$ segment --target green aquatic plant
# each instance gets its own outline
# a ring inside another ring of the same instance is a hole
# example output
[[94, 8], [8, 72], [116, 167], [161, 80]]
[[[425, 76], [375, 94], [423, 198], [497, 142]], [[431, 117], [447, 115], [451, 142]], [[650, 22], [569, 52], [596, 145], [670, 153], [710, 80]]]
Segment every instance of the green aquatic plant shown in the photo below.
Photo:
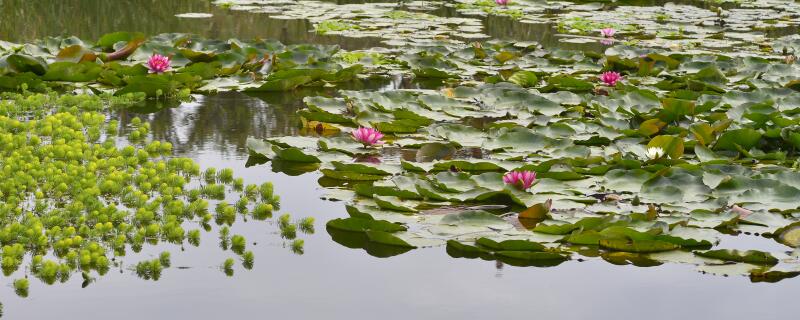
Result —
[[262, 201], [266, 201], [268, 202], [272, 200], [274, 196], [274, 187], [272, 183], [270, 182], [265, 182], [260, 185], [258, 191]]
[[[325, 226], [333, 241], [382, 257], [400, 254], [419, 246], [434, 246], [456, 238], [462, 245], [483, 236], [499, 243], [514, 239], [529, 239], [554, 250], [546, 254], [506, 253], [479, 257], [532, 266], [566, 262], [569, 252], [618, 264], [653, 265], [664, 263], [689, 263], [704, 271], [716, 263], [735, 264], [754, 279], [763, 278], [765, 273], [798, 270], [797, 259], [784, 251], [772, 250], [761, 271], [745, 270], [754, 255], [740, 247], [738, 253], [725, 255], [713, 250], [725, 234], [743, 237], [757, 233], [793, 247], [795, 236], [790, 226], [797, 221], [797, 164], [797, 116], [792, 103], [799, 87], [789, 59], [740, 57], [721, 53], [690, 54], [615, 45], [601, 54], [571, 50], [550, 50], [524, 44], [516, 46], [496, 42], [421, 50], [401, 56], [418, 77], [453, 79], [440, 90], [340, 91], [337, 97], [308, 97], [298, 115], [305, 124], [314, 121], [322, 126], [355, 128], [370, 126], [395, 135], [385, 143], [390, 150], [365, 150], [342, 129], [328, 134], [248, 140], [248, 148], [254, 160], [276, 162], [272, 169], [293, 174], [318, 170], [324, 177], [318, 182], [330, 191], [324, 198], [343, 201], [350, 219], [333, 219]], [[537, 182], [527, 192], [506, 186], [503, 177], [510, 172], [537, 172]], [[595, 84], [614, 72], [625, 75], [625, 80], [613, 79], [613, 88]], [[785, 39], [776, 52], [792, 53], [800, 41]], [[531, 81], [510, 81], [512, 74], [528, 71]], [[544, 51], [535, 65], [524, 58], [539, 49]], [[277, 219], [284, 234], [292, 223], [289, 217]], [[511, 61], [516, 65], [513, 70], [498, 71]], [[580, 246], [591, 246], [598, 254], [586, 253]], [[751, 69], [771, 70], [757, 77]], [[394, 157], [398, 148], [404, 156]]]
[[361, 63], [366, 64], [370, 64], [375, 66], [388, 65], [394, 63], [396, 63], [388, 56], [378, 52], [373, 52], [354, 51], [350, 52], [339, 52], [338, 57], [344, 62], [352, 65]]
[[282, 229], [290, 225], [291, 225], [291, 218], [290, 214], [284, 214], [278, 217], [278, 224], [281, 229]]
[[232, 185], [234, 190], [240, 192], [244, 191], [244, 179], [239, 177], [240, 178], [237, 178], [233, 179]]
[[236, 218], [236, 208], [230, 205], [225, 202], [219, 202], [215, 208], [216, 215], [215, 218], [215, 222], [218, 224], [225, 224], [230, 226], [235, 222]]
[[232, 169], [228, 168], [224, 168], [219, 171], [217, 175], [217, 179], [221, 182], [226, 184], [230, 184], [233, 182], [234, 178], [234, 173]]
[[223, 250], [227, 250], [229, 248], [230, 244], [230, 228], [226, 225], [224, 225], [219, 231], [220, 246]]
[[280, 228], [281, 233], [281, 237], [291, 240], [296, 238], [297, 234], [296, 229], [297, 231], [297, 226], [293, 224], [290, 224]]
[[160, 263], [163, 267], [168, 268], [171, 266], [171, 256], [169, 252], [168, 251], [164, 251], [159, 254], [159, 259]]
[[135, 269], [136, 274], [141, 278], [147, 280], [152, 280], [156, 281], [160, 279], [164, 267], [159, 259], [150, 260], [142, 261], [136, 264]]
[[246, 251], [242, 256], [242, 264], [245, 269], [249, 270], [253, 268], [254, 264], [254, 253], [251, 251]]
[[247, 212], [248, 210], [249, 201], [247, 197], [241, 197], [235, 204], [236, 211], [243, 214]]
[[361, 28], [357, 25], [346, 22], [342, 20], [326, 20], [319, 23], [315, 26], [316, 32], [320, 34], [327, 34], [333, 32], [338, 32], [358, 29]]
[[29, 292], [29, 283], [28, 279], [24, 278], [20, 278], [22, 279], [17, 279], [13, 281], [13, 286], [16, 294], [19, 296], [24, 298], [28, 296]]
[[[202, 184], [199, 164], [189, 159], [172, 157], [172, 144], [148, 139], [150, 125], [141, 118], [133, 117], [128, 128], [143, 135], [130, 138], [120, 146], [108, 126], [120, 126], [119, 122], [109, 120], [113, 108], [125, 107], [133, 101], [130, 97], [117, 97], [106, 94], [95, 95], [24, 94], [3, 94], [0, 105], [5, 112], [0, 118], [0, 165], [6, 169], [0, 171], [0, 214], [3, 218], [0, 226], [1, 264], [4, 274], [11, 275], [21, 269], [28, 253], [32, 257], [28, 263], [30, 274], [48, 284], [68, 281], [73, 273], [80, 272], [86, 285], [94, 278], [91, 274], [104, 275], [113, 267], [122, 265], [128, 250], [140, 253], [145, 246], [156, 245], [163, 241], [181, 244], [186, 241], [195, 246], [200, 243], [200, 230], [185, 231], [188, 224], [199, 223], [205, 230], [212, 230], [208, 223], [215, 218], [207, 209], [212, 200], [221, 225], [234, 224], [236, 208], [213, 198], [224, 199], [235, 181], [226, 170], [220, 170], [221, 179], [229, 184]], [[170, 253], [162, 252], [157, 259], [139, 262], [130, 270], [145, 279], [159, 279], [162, 269], [170, 266]], [[240, 240], [236, 238], [237, 251], [240, 246]], [[249, 202], [236, 205], [248, 207]]]
[[255, 184], [249, 184], [245, 186], [244, 193], [248, 198], [255, 201], [257, 196], [260, 192], [259, 186]]
[[[231, 40], [232, 45], [187, 34], [163, 34], [150, 37], [124, 32], [103, 35], [96, 43], [75, 38], [47, 38], [23, 45], [4, 46], [0, 47], [0, 60], [3, 66], [0, 72], [0, 90], [43, 92], [54, 86], [66, 88], [89, 87], [96, 90], [137, 99], [145, 97], [161, 100], [188, 101], [193, 92], [213, 92], [221, 90], [284, 91], [303, 86], [349, 81], [363, 70], [360, 64], [343, 65], [334, 61], [333, 57], [340, 50], [335, 46], [313, 45], [296, 45], [286, 46], [277, 42], [260, 40], [251, 41]], [[268, 57], [281, 57], [312, 53], [315, 58], [304, 61], [279, 60], [273, 65]], [[320, 31], [349, 28], [347, 23], [332, 22], [321, 24]], [[130, 140], [139, 142], [147, 135], [143, 130], [134, 130], [129, 133]], [[128, 43], [114, 52], [114, 44]], [[329, 61], [322, 66], [315, 61]]]
[[194, 229], [196, 230], [190, 230], [187, 234], [187, 240], [190, 244], [194, 246], [198, 246], [200, 245], [200, 241], [201, 235], [200, 230]]
[[304, 240], [300, 239], [294, 239], [291, 243], [291, 250], [296, 254], [300, 255], [304, 254]]
[[315, 219], [312, 217], [305, 217], [300, 220], [298, 224], [301, 231], [307, 234], [313, 234], [314, 232], [314, 225]]
[[559, 21], [557, 28], [561, 32], [576, 32], [582, 34], [590, 34], [602, 29], [612, 29], [624, 31], [635, 31], [636, 27], [632, 25], [627, 25], [610, 22], [598, 21], [588, 19], [581, 17], [575, 17]]
[[233, 258], [228, 258], [223, 262], [222, 267], [222, 269], [225, 274], [230, 277], [233, 276], [234, 271], [233, 268], [235, 262]]
[[205, 181], [209, 184], [212, 184], [216, 182], [218, 177], [216, 169], [212, 167], [208, 167], [203, 173], [203, 177]]
[[274, 209], [272, 205], [273, 204], [265, 203], [259, 203], [254, 206], [254, 208], [252, 214], [253, 217], [258, 220], [263, 220], [271, 217]]
[[239, 254], [240, 255], [244, 254], [245, 249], [246, 245], [246, 240], [244, 236], [238, 235], [233, 235], [231, 239], [231, 250], [235, 253]]

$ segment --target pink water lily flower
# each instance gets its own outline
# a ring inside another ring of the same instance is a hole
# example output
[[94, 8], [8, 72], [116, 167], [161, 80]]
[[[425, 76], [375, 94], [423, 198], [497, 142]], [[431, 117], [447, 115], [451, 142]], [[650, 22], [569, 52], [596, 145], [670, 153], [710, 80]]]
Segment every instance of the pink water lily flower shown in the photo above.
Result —
[[507, 5], [509, 1], [507, 0], [495, 0], [495, 3], [498, 5], [505, 6]]
[[600, 79], [604, 83], [609, 86], [615, 86], [617, 82], [621, 80], [622, 78], [621, 74], [617, 72], [613, 71], [609, 71], [601, 74]]
[[503, 181], [507, 184], [516, 186], [523, 190], [527, 190], [532, 186], [536, 179], [536, 173], [532, 171], [512, 171], [507, 173], [503, 177]]
[[604, 28], [599, 30], [600, 34], [604, 37], [610, 38], [614, 36], [616, 32], [616, 30], [612, 28]]
[[154, 73], [158, 74], [170, 70], [170, 58], [159, 54], [153, 54], [147, 62], [147, 68], [149, 69], [149, 73]]
[[360, 127], [352, 132], [352, 137], [358, 142], [362, 143], [365, 147], [367, 146], [378, 145], [383, 144], [383, 141], [379, 141], [385, 136], [381, 132], [373, 128]]

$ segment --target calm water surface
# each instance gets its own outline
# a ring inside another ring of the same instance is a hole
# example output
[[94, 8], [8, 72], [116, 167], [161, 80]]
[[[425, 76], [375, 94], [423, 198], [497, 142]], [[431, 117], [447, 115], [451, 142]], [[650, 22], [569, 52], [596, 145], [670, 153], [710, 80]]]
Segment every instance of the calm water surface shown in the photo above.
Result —
[[[0, 292], [4, 319], [257, 319], [261, 318], [328, 319], [634, 319], [777, 319], [796, 312], [795, 303], [800, 281], [790, 279], [776, 284], [752, 283], [746, 278], [702, 275], [689, 266], [665, 265], [649, 268], [613, 265], [604, 261], [568, 262], [553, 268], [520, 268], [479, 260], [451, 259], [442, 247], [415, 250], [385, 260], [336, 244], [325, 231], [324, 222], [346, 215], [342, 203], [320, 200], [325, 191], [318, 185], [319, 173], [291, 176], [271, 171], [269, 164], [246, 168], [247, 152], [244, 144], [248, 136], [267, 137], [299, 133], [294, 112], [301, 107], [303, 95], [336, 95], [334, 90], [312, 91], [254, 96], [236, 93], [197, 97], [197, 101], [146, 115], [128, 111], [117, 113], [123, 123], [138, 115], [151, 122], [153, 138], [172, 141], [176, 155], [194, 158], [204, 167], [231, 168], [248, 183], [274, 182], [282, 201], [282, 213], [290, 213], [296, 218], [312, 216], [317, 220], [315, 235], [297, 235], [305, 241], [305, 255], [296, 255], [284, 245], [271, 221], [237, 221], [231, 233], [244, 235], [256, 256], [254, 269], [245, 271], [237, 261], [234, 277], [227, 277], [218, 267], [232, 253], [219, 249], [216, 229], [203, 235], [200, 247], [170, 245], [146, 246], [140, 254], [129, 253], [123, 260], [130, 264], [170, 250], [173, 268], [165, 269], [159, 281], [143, 281], [130, 272], [127, 265], [109, 272], [83, 289], [81, 276], [74, 274], [68, 282], [49, 286], [33, 278], [28, 299], [16, 296], [10, 284], [22, 271], [0, 281], [5, 287]], [[115, 30], [141, 30], [152, 34], [163, 32], [193, 32], [212, 37], [274, 37], [286, 42], [333, 42], [348, 46], [371, 46], [352, 39], [321, 38], [307, 32], [308, 25], [302, 21], [275, 22], [258, 16], [217, 10], [207, 1], [99, 1], [37, 1], [0, 0], [0, 39], [14, 41], [67, 33], [90, 38]], [[356, 84], [361, 89], [389, 90], [410, 85], [401, 81], [388, 80]], [[177, 19], [172, 15], [183, 12], [214, 12], [210, 21]], [[776, 242], [754, 237], [726, 239], [727, 242], [748, 241], [753, 248], [777, 246]], [[523, 30], [516, 34], [499, 29], [497, 33], [525, 37], [536, 30]]]

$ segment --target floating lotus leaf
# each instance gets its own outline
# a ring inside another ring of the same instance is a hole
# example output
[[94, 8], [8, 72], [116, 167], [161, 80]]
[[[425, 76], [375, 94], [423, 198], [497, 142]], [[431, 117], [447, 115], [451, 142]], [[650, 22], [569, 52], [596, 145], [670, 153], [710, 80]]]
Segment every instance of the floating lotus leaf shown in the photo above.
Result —
[[751, 250], [744, 251], [719, 249], [721, 250], [695, 251], [695, 254], [704, 257], [717, 259], [727, 261], [740, 262], [763, 265], [774, 265], [778, 263], [778, 259], [774, 257], [769, 253], [761, 251]]
[[483, 258], [490, 259], [492, 256], [490, 252], [484, 249], [474, 246], [463, 244], [457, 241], [453, 240], [448, 240], [446, 248], [447, 252], [451, 257], [458, 258], [467, 258], [472, 259], [480, 257]]
[[479, 238], [475, 243], [480, 247], [485, 248], [491, 251], [517, 251], [540, 252], [545, 250], [544, 246], [538, 243], [524, 240], [507, 240], [499, 242], [483, 237], [485, 238]]
[[680, 246], [669, 242], [657, 240], [634, 240], [612, 239], [599, 239], [599, 245], [604, 248], [614, 250], [628, 252], [645, 253], [667, 251], [673, 250], [679, 248]]
[[47, 71], [42, 77], [43, 80], [48, 81], [58, 81], [81, 82], [88, 82], [96, 80], [100, 75], [103, 70], [100, 66], [93, 62], [82, 62], [78, 63], [70, 62], [56, 62], [49, 65], [49, 69]]
[[537, 86], [538, 82], [538, 78], [534, 72], [528, 71], [518, 71], [508, 78], [508, 82], [514, 83], [520, 86], [525, 88]]
[[560, 264], [570, 259], [568, 255], [558, 253], [546, 252], [507, 251], [500, 251], [495, 253], [498, 260], [511, 265], [518, 266], [552, 267]]
[[439, 223], [457, 226], [477, 226], [500, 229], [507, 228], [508, 222], [488, 212], [480, 210], [476, 210], [472, 211], [466, 211], [458, 213], [452, 213], [444, 216]]
[[746, 128], [741, 129], [729, 130], [721, 134], [713, 148], [719, 150], [740, 151], [747, 151], [756, 146], [756, 144], [760, 141], [762, 134], [754, 129]]
[[365, 232], [369, 241], [375, 243], [388, 246], [392, 246], [412, 249], [416, 247], [397, 237], [387, 232], [371, 230]]
[[779, 229], [775, 231], [775, 235], [777, 235], [778, 239], [782, 243], [792, 247], [800, 247], [800, 223], [795, 222], [787, 226]]
[[382, 220], [372, 220], [360, 218], [348, 218], [344, 219], [335, 219], [328, 222], [326, 226], [330, 228], [346, 231], [357, 232], [375, 231], [386, 232], [392, 232], [405, 231], [406, 227], [397, 224]]

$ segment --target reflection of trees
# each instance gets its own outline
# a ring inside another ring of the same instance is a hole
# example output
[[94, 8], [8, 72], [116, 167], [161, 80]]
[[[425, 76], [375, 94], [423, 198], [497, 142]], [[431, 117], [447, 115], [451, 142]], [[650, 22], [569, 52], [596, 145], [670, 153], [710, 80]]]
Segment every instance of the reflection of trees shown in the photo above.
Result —
[[205, 150], [227, 154], [246, 154], [246, 141], [248, 137], [264, 138], [276, 136], [297, 135], [300, 129], [300, 121], [296, 114], [297, 110], [304, 108], [303, 98], [307, 96], [336, 96], [338, 89], [355, 90], [369, 89], [396, 88], [397, 84], [385, 79], [374, 79], [367, 81], [360, 81], [344, 84], [336, 88], [308, 88], [289, 92], [249, 93], [228, 92], [201, 97], [195, 102], [182, 104], [178, 107], [165, 109], [149, 114], [137, 114], [132, 111], [121, 111], [117, 117], [122, 125], [127, 125], [135, 115], [150, 120], [152, 138], [172, 143], [176, 154], [183, 155]]
[[[305, 43], [338, 44], [347, 49], [381, 46], [379, 38], [349, 38], [337, 36], [323, 36], [309, 31], [313, 26], [306, 20], [271, 19], [267, 14], [228, 10], [214, 5], [209, 0], [132, 0], [116, 1], [82, 0], [37, 1], [25, 0], [0, 0], [0, 39], [10, 41], [28, 41], [46, 36], [74, 35], [91, 41], [106, 33], [117, 31], [140, 31], [151, 35], [168, 32], [194, 33], [211, 38], [224, 39], [231, 38], [250, 39], [260, 37], [280, 40], [285, 43]], [[507, 17], [491, 16], [484, 19], [486, 33], [494, 38], [537, 41], [547, 46], [572, 47], [556, 41], [552, 24], [522, 24]], [[697, 0], [619, 0], [612, 5], [661, 6], [668, 2], [690, 5], [705, 9], [718, 6], [711, 1]], [[207, 19], [181, 19], [173, 15], [188, 12], [211, 12], [214, 17]], [[452, 7], [443, 7], [430, 13], [444, 17], [460, 16]], [[768, 30], [771, 37], [796, 33], [797, 27]], [[380, 2], [377, 0], [328, 0], [339, 4], [371, 2]], [[721, 6], [728, 8], [738, 5], [725, 3]], [[595, 45], [592, 49], [603, 49], [602, 45]], [[580, 47], [573, 49], [587, 49]]]
[[[283, 99], [268, 101], [234, 92], [228, 92], [202, 97], [195, 102], [182, 104], [180, 107], [162, 110], [153, 114], [140, 116], [149, 118], [154, 139], [171, 142], [177, 154], [189, 154], [205, 150], [209, 150], [225, 154], [241, 154], [246, 152], [246, 139], [251, 136], [261, 138], [279, 135], [291, 135], [296, 134], [298, 127], [295, 111], [303, 106], [301, 97], [294, 97], [290, 94], [283, 95]], [[133, 115], [122, 111], [120, 115], [121, 123], [126, 124]]]
[[[123, 30], [156, 33], [160, 30], [174, 31], [186, 22], [173, 17], [176, 13], [189, 12], [208, 12], [213, 6], [209, 1], [183, 0], [162, 1], [158, 0], [112, 1], [78, 0], [43, 1], [15, 0], [0, 1], [0, 14], [3, 18], [0, 22], [0, 38], [9, 40], [32, 39], [55, 35], [75, 35], [95, 39], [104, 33]], [[200, 27], [199, 23], [191, 27]]]
[[[138, 31], [151, 35], [170, 32], [193, 33], [207, 37], [220, 39], [237, 38], [243, 39], [264, 38], [276, 39], [288, 44], [303, 43], [338, 44], [347, 49], [370, 47], [379, 45], [380, 40], [372, 38], [347, 38], [335, 36], [323, 36], [309, 31], [312, 26], [307, 20], [294, 20], [272, 19], [265, 14], [236, 11], [220, 8], [205, 0], [136, 0], [114, 1], [79, 0], [40, 1], [20, 0], [1, 0], [0, 8], [0, 40], [22, 42], [49, 36], [76, 36], [88, 40], [95, 40], [106, 33], [120, 31]], [[175, 14], [189, 12], [206, 12], [214, 14], [212, 18], [204, 19], [176, 18]]]

